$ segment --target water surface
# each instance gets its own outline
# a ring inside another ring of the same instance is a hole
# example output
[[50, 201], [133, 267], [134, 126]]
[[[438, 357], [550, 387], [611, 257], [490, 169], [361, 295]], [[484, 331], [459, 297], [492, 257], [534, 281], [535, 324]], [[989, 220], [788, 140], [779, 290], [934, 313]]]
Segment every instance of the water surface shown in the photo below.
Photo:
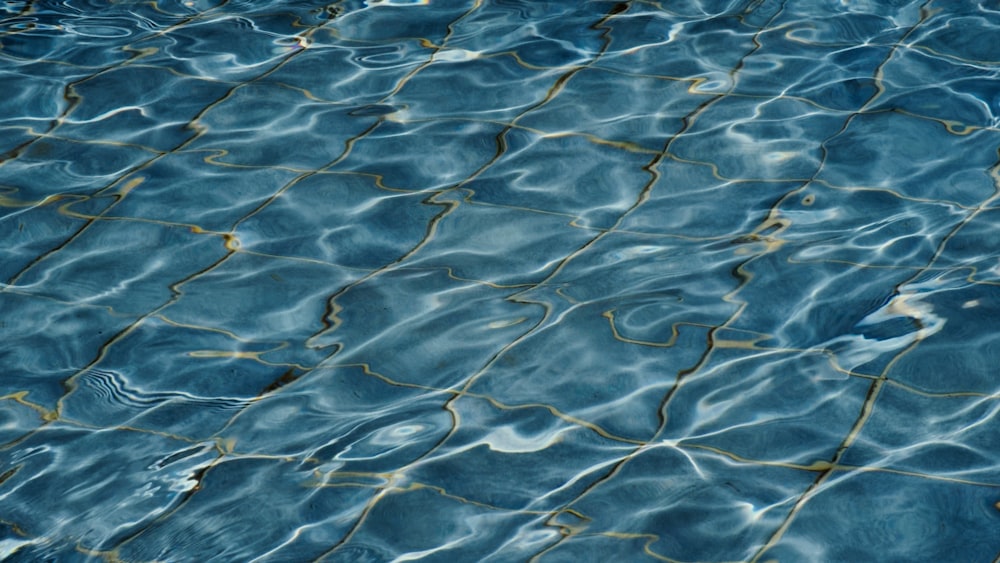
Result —
[[12, 561], [992, 561], [1000, 554], [1000, 330], [1000, 41], [1000, 6], [993, 2], [897, 1], [662, 1], [383, 0], [323, 2], [27, 0], [0, 6], [0, 359], [0, 554]]

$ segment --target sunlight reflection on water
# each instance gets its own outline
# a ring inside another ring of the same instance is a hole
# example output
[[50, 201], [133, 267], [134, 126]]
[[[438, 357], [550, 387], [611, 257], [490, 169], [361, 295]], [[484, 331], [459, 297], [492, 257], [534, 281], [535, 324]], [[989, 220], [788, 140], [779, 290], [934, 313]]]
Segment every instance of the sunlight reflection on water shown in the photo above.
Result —
[[0, 6], [0, 237], [0, 356], [6, 369], [0, 400], [0, 556], [13, 561], [525, 561], [918, 561], [986, 561], [1000, 553], [1000, 463], [997, 437], [1000, 288], [1000, 98], [998, 90], [1000, 12], [983, 3], [826, 1], [653, 2], [484, 0], [348, 0], [321, 2], [27, 0]]

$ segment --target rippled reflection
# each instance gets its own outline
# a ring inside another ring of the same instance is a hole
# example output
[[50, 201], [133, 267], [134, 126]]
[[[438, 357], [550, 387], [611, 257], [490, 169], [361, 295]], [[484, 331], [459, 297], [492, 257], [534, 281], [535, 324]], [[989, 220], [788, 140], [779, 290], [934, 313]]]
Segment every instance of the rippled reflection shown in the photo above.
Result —
[[1000, 42], [1000, 9], [986, 1], [707, 1], [345, 0], [324, 2], [25, 0], [0, 5], [0, 282], [0, 358], [6, 369], [0, 394], [0, 557], [15, 561], [989, 561], [1000, 554], [1000, 460], [997, 455], [1000, 282]]

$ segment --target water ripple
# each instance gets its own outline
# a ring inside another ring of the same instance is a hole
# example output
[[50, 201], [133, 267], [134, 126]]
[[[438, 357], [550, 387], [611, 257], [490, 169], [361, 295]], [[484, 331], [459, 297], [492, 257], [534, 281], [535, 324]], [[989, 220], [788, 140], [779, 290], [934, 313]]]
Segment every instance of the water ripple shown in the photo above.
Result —
[[997, 450], [1000, 287], [1000, 181], [999, 10], [990, 4], [931, 1], [532, 2], [526, 0], [154, 1], [37, 0], [0, 5], [0, 207], [0, 352], [0, 558], [13, 561], [737, 561], [986, 561], [997, 558], [1000, 474]]

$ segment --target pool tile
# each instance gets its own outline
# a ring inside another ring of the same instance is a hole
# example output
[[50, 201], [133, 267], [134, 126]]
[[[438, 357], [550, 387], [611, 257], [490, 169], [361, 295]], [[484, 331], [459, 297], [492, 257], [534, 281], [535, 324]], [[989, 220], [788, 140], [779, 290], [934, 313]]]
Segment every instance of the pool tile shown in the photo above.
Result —
[[165, 152], [182, 145], [194, 136], [195, 132], [188, 125], [206, 106], [206, 100], [218, 100], [232, 87], [227, 84], [209, 80], [178, 76], [166, 70], [141, 66], [125, 66], [102, 73], [73, 87], [80, 101], [57, 131], [61, 135], [80, 140], [105, 140], [111, 142], [136, 144], [158, 151]]
[[705, 364], [682, 381], [667, 408], [667, 426], [662, 438], [693, 447], [707, 447], [743, 459], [773, 463], [794, 464], [805, 467], [830, 460], [854, 424], [871, 383], [868, 379], [849, 376], [836, 369], [826, 354], [815, 352], [755, 351], [751, 348], [727, 348], [720, 344]]
[[643, 168], [651, 159], [650, 155], [619, 150], [594, 143], [582, 136], [539, 135], [515, 129], [505, 135], [505, 152], [486, 170], [467, 185], [473, 201], [567, 215], [579, 227], [609, 228], [637, 201], [644, 185], [652, 178]]
[[[182, 229], [141, 222], [108, 220], [95, 222], [76, 239], [36, 264], [19, 277], [15, 287], [28, 292], [65, 301], [109, 307], [120, 313], [142, 315], [164, 304], [175, 295], [164, 279], [179, 281], [220, 259], [226, 252], [222, 239], [216, 236], [197, 234]], [[102, 251], [108, 247], [116, 249], [113, 253]], [[171, 248], [169, 253], [161, 250]]]
[[[226, 460], [203, 474], [199, 492], [178, 508], [177, 515], [151, 523], [118, 548], [122, 557], [138, 560], [156, 559], [176, 549], [178, 538], [184, 538], [185, 549], [204, 554], [208, 557], [230, 560], [242, 560], [269, 553], [286, 560], [314, 560], [346, 534], [375, 491], [374, 487], [316, 487], [310, 469], [295, 461], [250, 458]], [[232, 495], [234, 488], [242, 489], [244, 494]], [[259, 481], [267, 482], [269, 486], [255, 486]], [[244, 538], [238, 542], [229, 541], [234, 537]]]
[[[994, 181], [987, 172], [997, 161], [996, 146], [1000, 145], [1000, 133], [993, 131], [977, 131], [964, 136], [955, 137], [939, 123], [895, 113], [861, 114], [852, 119], [844, 130], [825, 142], [826, 157], [818, 178], [839, 187], [860, 186], [887, 188], [908, 197], [930, 199], [941, 197], [965, 205], [975, 205], [990, 197], [995, 191]], [[964, 156], [959, 166], [936, 149], [944, 144]]]
[[381, 121], [375, 129], [352, 144], [350, 152], [332, 170], [356, 172], [377, 176], [381, 185], [391, 189], [427, 192], [451, 188], [464, 182], [492, 160], [498, 152], [497, 136], [503, 129], [502, 124], [473, 120], [458, 120], [415, 122]]
[[330, 174], [314, 176], [296, 184], [263, 209], [240, 224], [236, 234], [245, 250], [324, 261], [362, 269], [375, 269], [391, 263], [416, 246], [426, 235], [426, 223], [440, 212], [440, 207], [423, 203], [425, 195], [394, 192], [378, 188], [371, 177], [349, 174]]
[[461, 384], [479, 370], [508, 342], [529, 329], [541, 317], [541, 307], [531, 307], [505, 299], [513, 291], [457, 278], [444, 268], [408, 268], [379, 274], [337, 296], [331, 307], [334, 311], [329, 327], [309, 341], [310, 346], [338, 352], [330, 361], [336, 364], [367, 364], [374, 371], [397, 382], [435, 388], [446, 388]]
[[[17, 470], [4, 484], [5, 520], [16, 524], [38, 547], [34, 557], [45, 558], [46, 552], [61, 551], [66, 548], [107, 549], [168, 511], [195, 483], [190, 479], [216, 455], [203, 444], [190, 444], [163, 436], [124, 430], [98, 432], [59, 425], [45, 428], [2, 453], [5, 467], [17, 466]], [[187, 454], [169, 462], [170, 454], [190, 449]], [[60, 507], [54, 510], [36, 510], [39, 505]], [[23, 549], [20, 554], [30, 558], [31, 548]], [[96, 452], [122, 452], [111, 457]], [[124, 488], [129, 494], [119, 494]]]
[[[221, 152], [207, 150], [171, 154], [157, 160], [148, 167], [130, 177], [129, 181], [141, 181], [107, 213], [111, 216], [156, 221], [198, 228], [202, 230], [224, 233], [234, 228], [239, 221], [266, 202], [280, 190], [303, 173], [292, 170], [254, 166], [245, 168], [220, 163]], [[71, 209], [76, 210], [80, 204], [74, 204]]]
[[237, 253], [209, 271], [200, 274], [178, 287], [182, 295], [163, 311], [164, 315], [180, 323], [231, 331], [243, 339], [266, 341], [290, 341], [300, 347], [310, 335], [321, 328], [328, 296], [359, 277], [359, 273], [330, 265]]
[[900, 304], [898, 315], [920, 328], [921, 341], [914, 349], [901, 356], [888, 375], [902, 382], [930, 392], [970, 392], [992, 394], [1000, 391], [995, 376], [995, 368], [1000, 360], [1000, 337], [994, 329], [996, 316], [1000, 310], [1000, 289], [997, 285], [967, 284], [963, 273], [944, 272], [925, 281], [905, 285], [902, 289], [905, 297]]
[[[814, 478], [814, 473], [780, 467], [732, 463], [724, 458], [663, 446], [649, 448], [630, 460], [613, 475], [571, 506], [588, 519], [579, 526], [579, 534], [639, 534], [656, 538], [647, 548], [660, 556], [678, 560], [748, 560], [757, 546], [762, 545], [791, 509], [790, 499], [795, 498]], [[622, 510], [622, 506], [644, 506], [643, 510]], [[575, 538], [570, 537], [563, 545], [570, 550]]]
[[155, 158], [156, 153], [138, 148], [107, 143], [78, 142], [54, 138], [39, 138], [18, 152], [17, 158], [9, 160], [0, 167], [3, 175], [2, 184], [6, 190], [13, 189], [7, 196], [23, 200], [42, 199], [49, 196], [65, 194], [88, 195], [110, 186]]
[[709, 106], [693, 120], [693, 124], [669, 146], [669, 152], [682, 159], [693, 161], [709, 161], [715, 165], [721, 178], [740, 179], [804, 180], [813, 177], [825, 158], [822, 147], [823, 140], [836, 134], [843, 125], [845, 117], [837, 114], [818, 113], [814, 107], [802, 101], [788, 98], [759, 99], [735, 97], [726, 97]]
[[213, 160], [223, 164], [250, 166], [290, 167], [309, 171], [322, 168], [345, 152], [347, 141], [370, 127], [374, 120], [370, 117], [350, 115], [348, 107], [308, 99], [300, 92], [274, 84], [251, 84], [236, 91], [229, 97], [206, 112], [198, 122], [206, 130], [195, 140], [184, 148], [188, 150], [217, 151], [220, 155]]
[[[554, 510], [573, 499], [624, 455], [637, 446], [602, 437], [590, 430], [555, 417], [542, 405], [519, 409], [501, 408], [481, 398], [463, 397], [451, 406], [457, 414], [458, 426], [456, 432], [425, 458], [405, 472], [407, 481], [442, 489], [451, 495], [501, 510], [524, 511], [538, 515]], [[559, 465], [548, 463], [553, 459], [563, 460]], [[502, 472], [493, 472], [495, 467], [504, 467]]]
[[[505, 285], [528, 284], [542, 281], [559, 261], [579, 248], [594, 236], [593, 232], [571, 226], [572, 217], [483, 205], [460, 204], [438, 222], [428, 241], [408, 263], [413, 266], [438, 268], [447, 267], [458, 277]], [[476, 235], [469, 237], [470, 228]]]
[[851, 561], [871, 558], [875, 553], [880, 561], [897, 562], [920, 560], [956, 562], [970, 559], [990, 559], [1000, 548], [1000, 542], [992, 532], [996, 527], [1000, 513], [994, 505], [998, 498], [995, 489], [960, 485], [912, 477], [879, 473], [854, 473], [832, 478], [800, 511], [776, 546], [764, 553], [760, 560], [835, 561]]
[[997, 440], [994, 431], [998, 421], [997, 412], [1000, 405], [994, 396], [963, 395], [960, 391], [952, 394], [922, 395], [889, 382], [881, 391], [872, 408], [872, 414], [841, 461], [847, 465], [880, 468], [928, 476], [928, 482], [937, 477], [958, 487], [964, 482], [1000, 484], [1000, 463], [996, 451]]
[[66, 391], [62, 383], [84, 366], [96, 359], [102, 346], [116, 334], [134, 322], [134, 317], [113, 314], [105, 308], [77, 305], [39, 297], [5, 291], [0, 294], [5, 317], [0, 326], [6, 345], [0, 356], [9, 367], [7, 371], [5, 387], [9, 393], [28, 392], [26, 399], [49, 410], [54, 409], [57, 401]]

